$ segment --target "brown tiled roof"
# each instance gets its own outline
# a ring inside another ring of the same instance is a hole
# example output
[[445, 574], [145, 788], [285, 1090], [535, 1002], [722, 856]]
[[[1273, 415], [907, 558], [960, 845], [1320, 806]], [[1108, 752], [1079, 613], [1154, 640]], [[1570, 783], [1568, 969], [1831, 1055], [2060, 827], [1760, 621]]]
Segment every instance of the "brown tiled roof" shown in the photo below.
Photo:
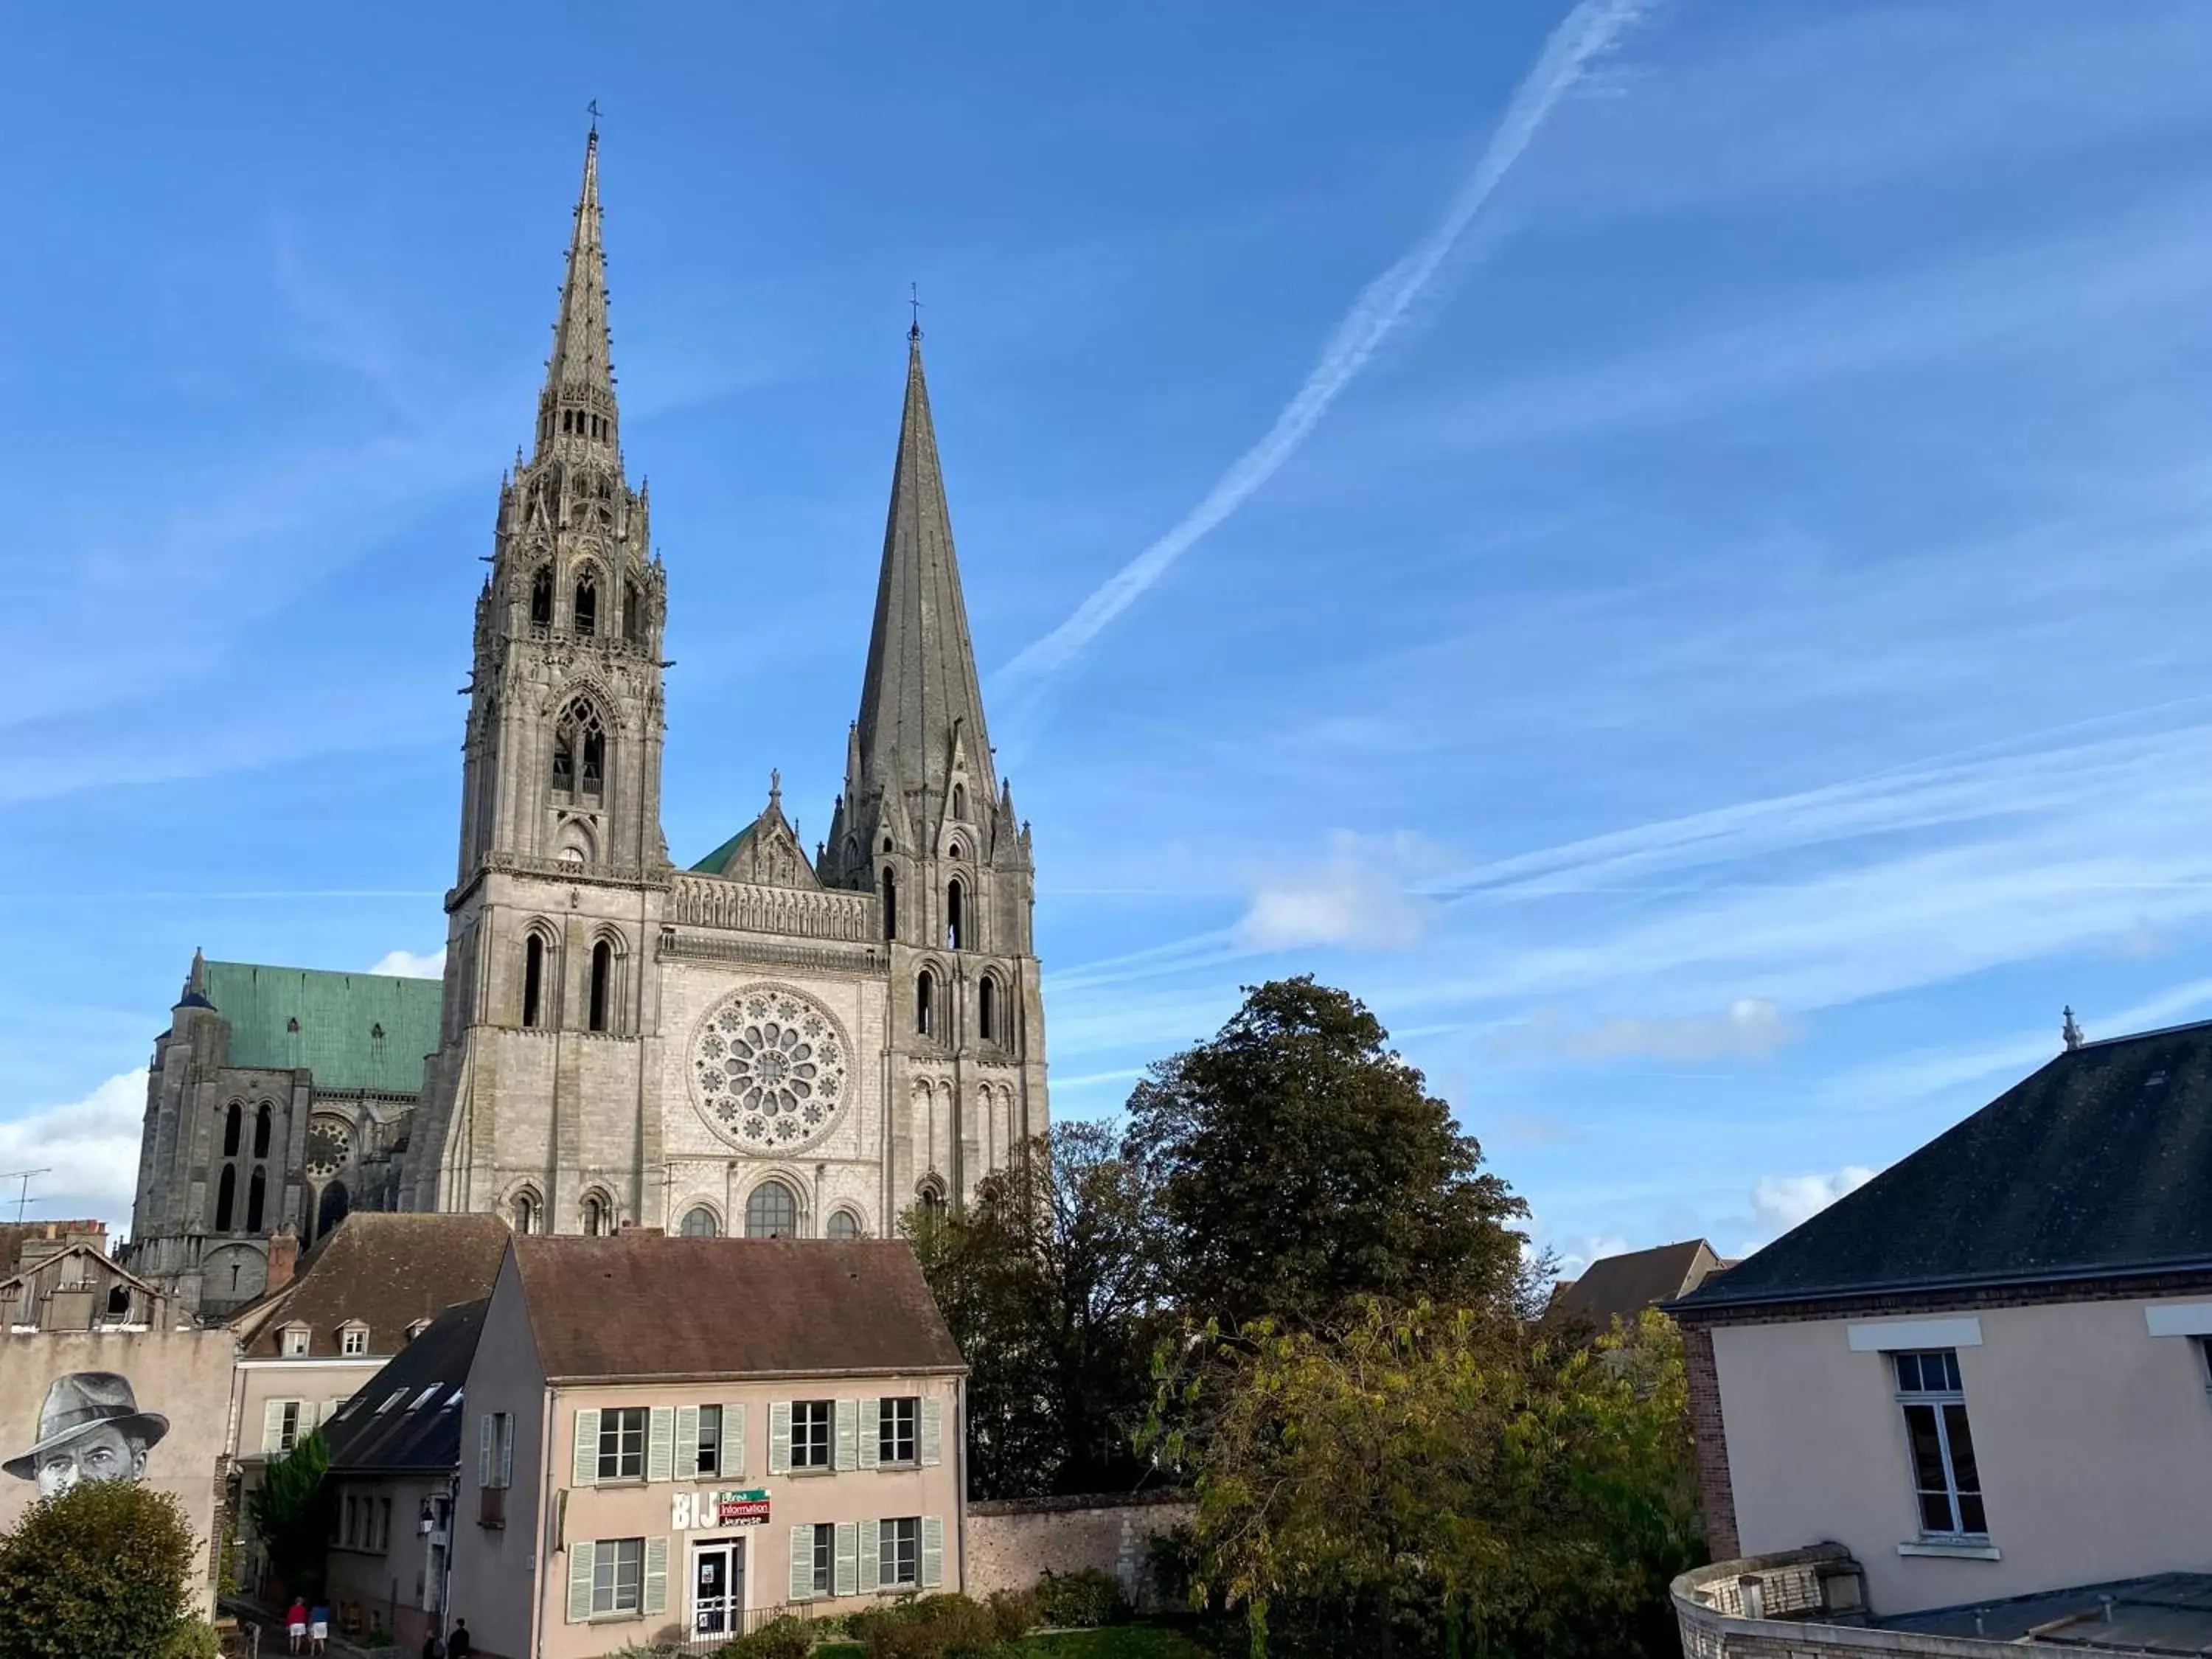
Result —
[[25, 1241], [33, 1239], [64, 1239], [89, 1243], [104, 1249], [106, 1223], [98, 1220], [45, 1220], [0, 1224], [0, 1275], [14, 1272]]
[[282, 1328], [301, 1322], [310, 1328], [310, 1356], [339, 1356], [339, 1327], [351, 1321], [368, 1324], [369, 1354], [389, 1357], [405, 1346], [410, 1324], [434, 1318], [448, 1306], [489, 1295], [511, 1235], [504, 1219], [491, 1214], [407, 1214], [355, 1212], [303, 1258], [292, 1282], [242, 1310], [232, 1322], [250, 1358], [280, 1355]]
[[720, 1377], [955, 1370], [963, 1364], [909, 1247], [904, 1242], [696, 1238], [634, 1232], [610, 1237], [524, 1236], [513, 1244], [541, 1362], [548, 1378]]
[[1694, 1239], [1599, 1259], [1592, 1262], [1579, 1279], [1559, 1288], [1546, 1314], [1551, 1319], [1586, 1319], [1603, 1328], [1616, 1316], [1632, 1322], [1644, 1309], [1686, 1294], [1720, 1267], [1720, 1260], [1704, 1239]]

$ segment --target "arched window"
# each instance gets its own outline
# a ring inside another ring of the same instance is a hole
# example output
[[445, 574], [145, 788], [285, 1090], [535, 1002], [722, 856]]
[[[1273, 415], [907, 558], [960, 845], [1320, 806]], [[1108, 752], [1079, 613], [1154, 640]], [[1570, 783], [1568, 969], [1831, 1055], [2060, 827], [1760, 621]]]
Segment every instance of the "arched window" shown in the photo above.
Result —
[[862, 1236], [859, 1218], [852, 1211], [841, 1208], [832, 1213], [828, 1222], [827, 1236], [830, 1240], [846, 1241], [857, 1240]]
[[582, 1207], [582, 1222], [584, 1233], [589, 1237], [605, 1237], [613, 1232], [611, 1206], [601, 1194], [592, 1194], [586, 1196]]
[[342, 1222], [349, 1212], [349, 1195], [343, 1182], [333, 1181], [323, 1189], [318, 1212], [316, 1234], [319, 1238], [327, 1234]]
[[527, 1235], [538, 1232], [540, 1224], [540, 1206], [535, 1193], [526, 1188], [514, 1198], [511, 1207], [513, 1228], [516, 1233]]
[[603, 726], [595, 708], [588, 698], [578, 697], [567, 708], [556, 728], [552, 763], [551, 786], [556, 793], [596, 799], [602, 793], [605, 770], [605, 741]]
[[609, 941], [602, 939], [594, 945], [591, 956], [589, 999], [589, 1029], [596, 1033], [608, 1030], [611, 988], [612, 947]]
[[987, 974], [979, 983], [977, 1033], [983, 1041], [997, 1041], [997, 989], [995, 979]]
[[962, 859], [965, 856], [963, 843], [956, 837], [949, 844], [947, 851], [950, 858], [957, 860]]
[[223, 1134], [222, 1156], [234, 1157], [239, 1152], [241, 1135], [242, 1105], [234, 1101], [228, 1108]]
[[106, 1304], [106, 1315], [111, 1321], [127, 1321], [130, 1314], [131, 1294], [127, 1286], [119, 1283], [110, 1288]]
[[[966, 816], [966, 805], [964, 786], [957, 782], [953, 785], [951, 797], [952, 801], [951, 816], [954, 820], [964, 820]], [[954, 856], [959, 856], [956, 850]]]
[[218, 1231], [228, 1231], [233, 1225], [236, 1186], [236, 1166], [228, 1164], [223, 1167], [219, 1181], [214, 1228]]
[[917, 1033], [927, 1036], [935, 1033], [934, 1004], [935, 1000], [936, 978], [933, 971], [926, 967], [918, 974], [915, 984], [915, 1029]]
[[942, 1217], [945, 1207], [945, 1200], [944, 1188], [935, 1177], [932, 1176], [925, 1181], [918, 1190], [918, 1202], [925, 1220], [933, 1221]]
[[957, 876], [948, 883], [946, 891], [946, 946], [957, 950], [963, 948], [965, 936], [964, 884]]
[[525, 969], [523, 994], [522, 1023], [526, 1029], [537, 1029], [542, 1024], [544, 1009], [545, 945], [543, 937], [533, 932], [527, 936], [525, 947]]
[[623, 634], [626, 642], [635, 645], [641, 643], [644, 631], [644, 605], [641, 591], [635, 581], [626, 580], [623, 585]]
[[246, 1231], [259, 1232], [264, 1224], [266, 1181], [264, 1170], [258, 1166], [253, 1170], [249, 1181], [246, 1221]]
[[755, 1188], [746, 1201], [746, 1236], [750, 1238], [780, 1238], [794, 1237], [798, 1228], [798, 1204], [792, 1189], [781, 1181], [769, 1180]]
[[714, 1212], [704, 1206], [694, 1206], [684, 1216], [680, 1229], [681, 1236], [688, 1237], [714, 1237], [719, 1236], [719, 1224]]
[[533, 625], [548, 626], [552, 619], [553, 599], [553, 579], [550, 567], [542, 567], [533, 574], [530, 601], [530, 621]]
[[265, 1158], [269, 1152], [271, 1139], [272, 1109], [270, 1103], [264, 1102], [259, 1106], [256, 1120], [253, 1150], [253, 1156], [257, 1158]]
[[887, 866], [883, 872], [882, 881], [884, 936], [887, 940], [895, 940], [897, 936], [897, 902], [896, 880], [894, 870]]
[[579, 579], [575, 587], [574, 607], [574, 630], [578, 637], [587, 638], [593, 636], [596, 631], [598, 605], [596, 578], [587, 574]]

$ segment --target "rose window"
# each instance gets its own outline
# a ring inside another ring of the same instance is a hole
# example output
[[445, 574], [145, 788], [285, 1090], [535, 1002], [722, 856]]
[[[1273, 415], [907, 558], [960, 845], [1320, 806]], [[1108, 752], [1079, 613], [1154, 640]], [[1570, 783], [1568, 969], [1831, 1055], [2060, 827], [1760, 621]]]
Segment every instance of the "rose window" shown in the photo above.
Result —
[[842, 1115], [849, 1085], [849, 1046], [833, 1015], [809, 996], [783, 988], [756, 988], [735, 994], [711, 1011], [694, 1037], [693, 1069], [696, 1098], [710, 1125], [726, 1139], [750, 1151], [786, 1152], [805, 1148], [828, 1133]]
[[305, 1166], [309, 1176], [324, 1180], [337, 1174], [349, 1162], [350, 1149], [349, 1139], [343, 1127], [327, 1121], [319, 1121], [311, 1124], [307, 1142]]

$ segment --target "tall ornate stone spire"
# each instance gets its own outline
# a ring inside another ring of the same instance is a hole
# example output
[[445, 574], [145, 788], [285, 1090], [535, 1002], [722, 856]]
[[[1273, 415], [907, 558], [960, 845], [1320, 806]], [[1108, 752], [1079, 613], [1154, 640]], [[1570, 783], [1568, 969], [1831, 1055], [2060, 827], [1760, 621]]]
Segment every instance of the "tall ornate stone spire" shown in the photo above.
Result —
[[537, 454], [541, 459], [559, 443], [586, 454], [617, 450], [618, 413], [611, 362], [599, 177], [598, 136], [595, 125], [587, 139], [583, 175], [545, 384], [539, 400]]
[[933, 820], [940, 810], [957, 749], [967, 776], [980, 785], [983, 802], [996, 796], [992, 759], [924, 375], [919, 325], [910, 329], [907, 383], [877, 599], [856, 733], [860, 775], [848, 781], [848, 801], [862, 801], [883, 790], [925, 795], [915, 805], [920, 817]]

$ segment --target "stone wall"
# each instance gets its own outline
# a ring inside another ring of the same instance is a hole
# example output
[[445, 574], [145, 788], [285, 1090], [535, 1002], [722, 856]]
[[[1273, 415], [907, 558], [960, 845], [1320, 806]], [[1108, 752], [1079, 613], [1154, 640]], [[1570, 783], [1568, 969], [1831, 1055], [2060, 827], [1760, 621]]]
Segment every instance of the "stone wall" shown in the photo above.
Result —
[[968, 1506], [965, 1590], [978, 1598], [1000, 1589], [1031, 1589], [1045, 1572], [1067, 1573], [1090, 1567], [1115, 1576], [1132, 1601], [1146, 1607], [1158, 1599], [1149, 1568], [1149, 1540], [1192, 1519], [1195, 1508], [1184, 1493], [1170, 1492], [976, 1502]]

